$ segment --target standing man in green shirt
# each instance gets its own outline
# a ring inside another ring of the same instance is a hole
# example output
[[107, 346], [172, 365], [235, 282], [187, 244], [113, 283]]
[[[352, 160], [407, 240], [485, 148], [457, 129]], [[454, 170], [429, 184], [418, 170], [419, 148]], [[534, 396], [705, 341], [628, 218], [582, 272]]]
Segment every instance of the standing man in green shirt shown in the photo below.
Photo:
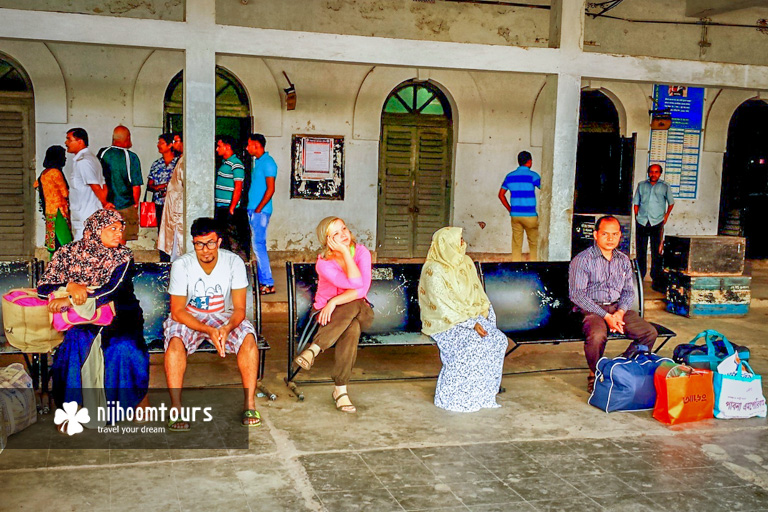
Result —
[[125, 222], [125, 229], [123, 233], [123, 245], [128, 240], [137, 240], [139, 224], [138, 208], [143, 180], [139, 157], [128, 149], [132, 147], [131, 134], [127, 127], [119, 125], [113, 130], [112, 145], [98, 151], [98, 155], [102, 168], [108, 191], [107, 201], [113, 203]]
[[235, 152], [238, 147], [237, 141], [233, 137], [226, 135], [219, 135], [216, 140], [216, 153], [224, 160], [217, 171], [215, 183], [215, 219], [221, 226], [224, 232], [222, 248], [240, 253], [241, 251], [234, 249], [240, 246], [235, 211], [239, 207], [245, 176], [245, 169], [241, 160], [236, 156]]

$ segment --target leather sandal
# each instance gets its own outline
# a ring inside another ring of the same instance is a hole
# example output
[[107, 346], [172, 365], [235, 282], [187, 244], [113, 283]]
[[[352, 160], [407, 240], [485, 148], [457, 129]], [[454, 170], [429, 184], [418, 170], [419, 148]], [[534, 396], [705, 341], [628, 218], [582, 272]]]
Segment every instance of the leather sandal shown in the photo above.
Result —
[[347, 413], [356, 413], [356, 407], [350, 403], [345, 405], [339, 405], [338, 401], [344, 397], [348, 397], [348, 393], [343, 393], [336, 397], [334, 397], [332, 391], [332, 397], [336, 405], [336, 409], [342, 412]]
[[306, 348], [293, 362], [303, 369], [309, 371], [314, 363], [316, 357], [314, 352], [310, 348]]

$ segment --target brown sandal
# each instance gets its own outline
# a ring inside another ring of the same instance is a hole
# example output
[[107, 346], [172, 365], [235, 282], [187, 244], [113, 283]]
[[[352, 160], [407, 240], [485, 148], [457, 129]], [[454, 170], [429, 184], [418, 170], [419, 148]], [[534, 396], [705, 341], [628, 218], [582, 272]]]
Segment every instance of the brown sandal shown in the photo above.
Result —
[[339, 405], [338, 402], [342, 397], [348, 397], [348, 393], [343, 393], [336, 397], [334, 397], [332, 392], [332, 397], [336, 405], [336, 409], [342, 412], [347, 413], [356, 413], [356, 408], [353, 404]]
[[[304, 370], [310, 370], [315, 360], [316, 356], [314, 352], [310, 348], [307, 348], [293, 361]], [[308, 352], [309, 356], [306, 355]]]

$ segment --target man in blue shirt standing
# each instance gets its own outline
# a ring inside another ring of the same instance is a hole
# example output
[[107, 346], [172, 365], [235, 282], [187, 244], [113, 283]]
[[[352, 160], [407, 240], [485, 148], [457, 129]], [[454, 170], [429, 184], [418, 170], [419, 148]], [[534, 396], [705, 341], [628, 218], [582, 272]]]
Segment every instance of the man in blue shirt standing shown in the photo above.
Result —
[[249, 136], [248, 143], [246, 150], [253, 158], [252, 179], [248, 197], [248, 204], [247, 208], [249, 221], [251, 228], [253, 250], [256, 256], [260, 293], [263, 295], [275, 293], [274, 282], [272, 275], [266, 246], [267, 230], [270, 218], [273, 211], [272, 200], [275, 189], [275, 180], [277, 173], [277, 166], [274, 160], [265, 149], [266, 145], [266, 139], [262, 134], [254, 133]]
[[643, 280], [647, 270], [647, 250], [649, 238], [651, 245], [651, 270], [652, 288], [663, 292], [662, 247], [663, 230], [674, 205], [674, 198], [670, 186], [660, 179], [662, 172], [661, 165], [653, 164], [648, 167], [648, 179], [639, 183], [633, 199], [634, 211], [636, 222], [636, 245], [637, 259]]
[[[530, 253], [530, 261], [538, 261], [538, 221], [535, 188], [540, 188], [541, 182], [539, 174], [531, 170], [532, 162], [532, 155], [526, 151], [521, 151], [518, 156], [519, 167], [506, 175], [498, 194], [500, 200], [511, 216], [512, 235], [512, 261], [522, 261], [523, 231], [527, 235]], [[506, 196], [508, 190], [510, 197], [508, 202]]]

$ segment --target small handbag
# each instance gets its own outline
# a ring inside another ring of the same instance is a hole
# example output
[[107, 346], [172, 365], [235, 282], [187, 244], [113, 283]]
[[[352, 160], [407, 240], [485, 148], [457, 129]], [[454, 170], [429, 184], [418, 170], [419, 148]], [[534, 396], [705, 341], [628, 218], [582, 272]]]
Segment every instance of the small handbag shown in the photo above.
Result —
[[3, 327], [5, 336], [10, 344], [24, 353], [45, 353], [49, 352], [63, 341], [63, 334], [52, 327], [51, 316], [48, 310], [47, 301], [39, 298], [36, 289], [14, 289], [2, 296]]
[[153, 202], [147, 202], [147, 196], [148, 190], [145, 190], [143, 201], [140, 202], [140, 217], [139, 221], [140, 227], [157, 227], [156, 204]]
[[53, 327], [58, 331], [63, 332], [74, 326], [89, 324], [103, 326], [110, 325], [115, 315], [115, 310], [113, 301], [96, 308], [93, 318], [84, 318], [73, 308], [67, 308], [60, 312], [54, 313], [52, 323]]

